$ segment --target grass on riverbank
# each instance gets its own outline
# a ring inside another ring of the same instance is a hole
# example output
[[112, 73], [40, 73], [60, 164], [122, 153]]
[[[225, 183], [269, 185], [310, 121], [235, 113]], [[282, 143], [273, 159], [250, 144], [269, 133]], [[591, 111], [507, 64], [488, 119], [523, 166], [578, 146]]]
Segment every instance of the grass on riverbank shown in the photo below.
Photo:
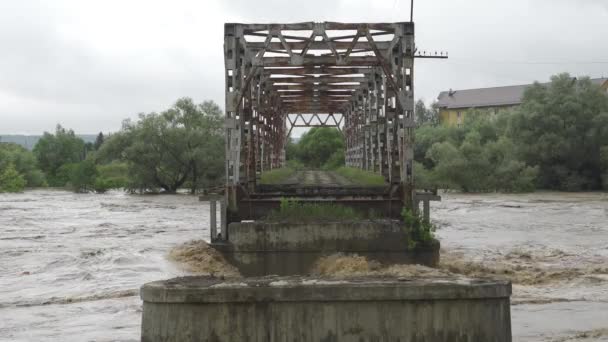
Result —
[[262, 173], [260, 179], [259, 184], [278, 184], [283, 182], [295, 173], [294, 169], [287, 167], [276, 169]]
[[340, 167], [335, 172], [357, 185], [372, 186], [381, 186], [386, 184], [383, 176], [379, 174], [355, 168], [345, 167]]
[[352, 208], [334, 204], [316, 203], [304, 203], [294, 200], [286, 199], [282, 199], [279, 210], [273, 210], [265, 219], [269, 221], [275, 221], [295, 223], [307, 222], [330, 221], [339, 221], [362, 220], [363, 216]]

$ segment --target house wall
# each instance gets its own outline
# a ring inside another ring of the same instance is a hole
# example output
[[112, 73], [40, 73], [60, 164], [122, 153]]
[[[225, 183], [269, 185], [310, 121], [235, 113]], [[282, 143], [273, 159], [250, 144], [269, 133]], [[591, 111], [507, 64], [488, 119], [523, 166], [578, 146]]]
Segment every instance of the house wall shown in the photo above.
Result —
[[[518, 105], [513, 105], [511, 106], [503, 106], [487, 107], [465, 108], [452, 109], [444, 108], [440, 108], [440, 119], [441, 123], [451, 126], [456, 126], [460, 124], [464, 123], [465, 118], [467, 111], [474, 109], [484, 110], [497, 113], [498, 111], [515, 107]], [[605, 85], [608, 87], [608, 84]]]

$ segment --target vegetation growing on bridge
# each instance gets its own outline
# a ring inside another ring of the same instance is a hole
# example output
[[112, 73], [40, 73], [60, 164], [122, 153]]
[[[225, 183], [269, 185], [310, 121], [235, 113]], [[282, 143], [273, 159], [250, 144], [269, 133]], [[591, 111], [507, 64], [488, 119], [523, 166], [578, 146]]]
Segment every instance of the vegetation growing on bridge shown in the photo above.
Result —
[[280, 204], [280, 208], [271, 212], [266, 218], [266, 220], [293, 223], [328, 221], [343, 221], [360, 220], [364, 217], [352, 208], [332, 203], [308, 203], [286, 198], [282, 198]]
[[386, 185], [384, 177], [380, 174], [367, 171], [355, 168], [345, 167], [341, 167], [336, 170], [336, 172], [346, 178], [353, 183], [357, 185], [372, 186], [381, 186]]
[[259, 181], [261, 185], [262, 184], [277, 184], [285, 182], [287, 179], [295, 173], [294, 169], [290, 167], [282, 167], [284, 168], [276, 169], [272, 170], [263, 172]]
[[434, 234], [435, 228], [430, 222], [426, 222], [419, 214], [415, 213], [405, 207], [402, 212], [402, 215], [407, 232], [408, 237], [408, 248], [411, 250], [431, 246], [439, 242], [435, 238]]

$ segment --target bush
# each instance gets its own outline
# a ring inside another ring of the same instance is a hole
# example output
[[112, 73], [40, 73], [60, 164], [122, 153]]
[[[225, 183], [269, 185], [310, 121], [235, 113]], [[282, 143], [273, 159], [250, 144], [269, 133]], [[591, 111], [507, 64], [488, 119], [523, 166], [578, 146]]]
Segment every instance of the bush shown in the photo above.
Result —
[[335, 171], [349, 180], [354, 183], [358, 185], [371, 186], [381, 186], [386, 185], [385, 179], [382, 175], [375, 173], [355, 168], [347, 167], [341, 167]]
[[90, 158], [86, 160], [75, 164], [68, 164], [69, 183], [70, 187], [76, 192], [88, 192], [94, 190], [97, 176], [97, 170], [95, 164]]
[[415, 178], [417, 187], [427, 189], [455, 189], [467, 192], [482, 192], [493, 191], [516, 192], [533, 191], [538, 173], [538, 168], [530, 166], [518, 158], [517, 146], [505, 133], [507, 124], [505, 122], [509, 113], [502, 113], [497, 115], [476, 111], [469, 111], [465, 117], [465, 123], [460, 127], [449, 127], [445, 126], [435, 127], [425, 126], [420, 128], [421, 133], [419, 139], [422, 145], [417, 147], [418, 153], [425, 152], [424, 158], [417, 157], [415, 165]]
[[127, 188], [130, 183], [129, 176], [129, 169], [128, 164], [124, 163], [114, 162], [109, 164], [97, 166], [98, 175], [97, 179], [100, 189], [105, 187], [106, 190], [113, 189]]
[[19, 174], [13, 164], [9, 164], [0, 174], [0, 192], [21, 192], [25, 187], [26, 181], [23, 175]]
[[405, 227], [407, 230], [408, 248], [411, 250], [423, 247], [431, 246], [437, 243], [437, 241], [434, 236], [435, 227], [430, 223], [425, 221], [417, 214], [406, 208], [403, 208], [402, 214], [404, 221]]
[[334, 170], [344, 166], [345, 162], [345, 159], [344, 150], [340, 149], [333, 152], [327, 161], [324, 163], [322, 168], [325, 170]]
[[279, 210], [272, 211], [265, 219], [271, 221], [292, 222], [296, 223], [305, 222], [328, 221], [338, 221], [359, 220], [364, 219], [362, 215], [351, 208], [335, 204], [305, 203], [296, 200], [283, 198], [281, 201]]
[[0, 143], [0, 173], [10, 164], [12, 164], [15, 170], [25, 178], [27, 187], [37, 187], [46, 186], [46, 182], [45, 177], [41, 170], [38, 167], [36, 159], [33, 153], [27, 150], [21, 146], [13, 143]]
[[264, 172], [261, 176], [259, 183], [262, 184], [278, 184], [283, 182], [296, 172], [294, 169], [287, 167], [276, 169]]
[[97, 177], [94, 182], [93, 188], [96, 193], [104, 193], [109, 190], [117, 187], [113, 184], [111, 180], [105, 178]]

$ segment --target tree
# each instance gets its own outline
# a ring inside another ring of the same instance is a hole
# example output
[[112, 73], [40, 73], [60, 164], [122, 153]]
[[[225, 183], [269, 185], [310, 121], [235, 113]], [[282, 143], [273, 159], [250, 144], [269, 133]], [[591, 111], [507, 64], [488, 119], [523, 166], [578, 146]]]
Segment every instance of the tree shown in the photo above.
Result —
[[426, 124], [434, 126], [438, 125], [440, 121], [439, 114], [439, 106], [437, 102], [433, 102], [429, 109], [426, 105], [423, 99], [419, 99], [415, 105], [415, 117], [416, 125], [419, 127]]
[[151, 190], [160, 188], [169, 193], [174, 193], [180, 188], [187, 185], [193, 193], [197, 188], [220, 182], [224, 173], [224, 152], [225, 154], [221, 110], [212, 100], [196, 105], [190, 98], [183, 98], [178, 100], [172, 108], [160, 113], [140, 114], [138, 122], [124, 121], [121, 131], [108, 137], [99, 152], [98, 158], [103, 161], [120, 160], [128, 163], [130, 178], [130, 189]]
[[33, 151], [37, 159], [40, 168], [46, 175], [49, 185], [54, 186], [64, 186], [68, 180], [64, 177], [59, 177], [58, 171], [62, 165], [79, 162], [85, 158], [85, 142], [74, 134], [73, 130], [66, 130], [58, 124], [54, 135], [46, 131], [34, 147]]
[[500, 191], [513, 192], [530, 191], [534, 189], [534, 183], [538, 172], [537, 168], [533, 167], [518, 159], [516, 146], [510, 138], [506, 136], [508, 113], [502, 113], [497, 116], [493, 116], [483, 111], [469, 111], [465, 117], [465, 121], [461, 127], [424, 125], [416, 130], [417, 142], [415, 147], [416, 161], [415, 165], [416, 185], [425, 189], [433, 188], [458, 189], [467, 192]]
[[574, 191], [579, 190], [592, 190], [601, 189], [605, 179], [606, 168], [602, 162], [602, 151], [608, 144], [608, 97], [587, 78], [576, 79], [567, 74], [553, 76], [549, 85], [535, 84], [526, 90], [521, 107], [515, 111], [511, 121], [510, 133], [513, 140], [518, 143], [518, 152], [526, 163], [539, 166], [539, 186], [543, 188]]
[[94, 150], [99, 150], [104, 141], [104, 136], [102, 132], [100, 132], [97, 136], [93, 146], [94, 146]]
[[68, 172], [69, 178], [69, 184], [74, 192], [84, 193], [89, 192], [95, 189], [97, 175], [98, 173], [96, 166], [93, 160], [90, 158], [81, 162], [72, 164], [66, 164]]
[[44, 175], [38, 168], [36, 159], [32, 152], [31, 152], [19, 145], [12, 143], [0, 143], [0, 172], [6, 169], [9, 165], [13, 165], [17, 172], [23, 176], [26, 181], [26, 186], [31, 187], [39, 187], [47, 185], [44, 176]]
[[13, 164], [9, 164], [0, 174], [0, 192], [21, 192], [24, 188], [26, 184], [26, 181], [22, 175], [18, 172]]
[[314, 168], [320, 168], [326, 166], [330, 169], [344, 165], [344, 143], [342, 134], [338, 129], [327, 127], [314, 127], [302, 135], [298, 143], [297, 151], [298, 157], [306, 166]]

